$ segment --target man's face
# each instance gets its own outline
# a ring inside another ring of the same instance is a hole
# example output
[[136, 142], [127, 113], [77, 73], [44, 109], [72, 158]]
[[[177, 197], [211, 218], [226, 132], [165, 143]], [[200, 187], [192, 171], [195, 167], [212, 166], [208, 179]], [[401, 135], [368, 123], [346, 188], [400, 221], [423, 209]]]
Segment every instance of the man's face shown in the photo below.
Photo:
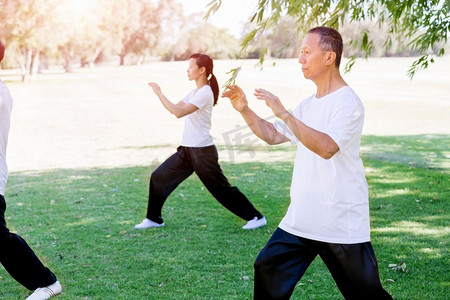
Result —
[[306, 35], [304, 39], [300, 48], [299, 62], [302, 66], [302, 71], [305, 78], [313, 80], [322, 74], [326, 70], [327, 62], [327, 52], [322, 49], [319, 44], [320, 40], [320, 34], [311, 33]]

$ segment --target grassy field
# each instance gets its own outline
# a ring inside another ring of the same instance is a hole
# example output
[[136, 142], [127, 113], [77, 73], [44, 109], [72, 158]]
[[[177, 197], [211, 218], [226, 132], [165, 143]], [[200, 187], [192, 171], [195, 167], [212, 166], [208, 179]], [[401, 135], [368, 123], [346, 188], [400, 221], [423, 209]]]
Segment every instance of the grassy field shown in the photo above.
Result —
[[[1, 70], [0, 77], [10, 86], [15, 102], [8, 157], [11, 172], [6, 194], [8, 209], [6, 215], [9, 226], [22, 235], [62, 282], [64, 292], [59, 299], [252, 299], [254, 259], [282, 218], [289, 203], [289, 189], [294, 149], [289, 146], [268, 147], [255, 141], [228, 103], [224, 100], [215, 108], [213, 130], [224, 170], [233, 184], [237, 185], [268, 218], [268, 227], [250, 231], [240, 229], [244, 222], [223, 209], [193, 175], [173, 193], [164, 207], [165, 228], [137, 232], [133, 227], [145, 214], [149, 173], [176, 147], [181, 135], [182, 121], [169, 117], [144, 84], [150, 80], [157, 80], [172, 99], [181, 98], [192, 86], [185, 78], [186, 63], [156, 63], [150, 65], [120, 68], [112, 67], [79, 70], [71, 74], [60, 74], [54, 70], [27, 84], [17, 83], [15, 73]], [[347, 80], [360, 95], [366, 107], [366, 126], [362, 150], [370, 192], [372, 240], [377, 256], [383, 285], [397, 299], [446, 299], [450, 285], [449, 264], [449, 188], [450, 80], [448, 76], [449, 58], [443, 58], [433, 69], [422, 72], [412, 83], [404, 77], [410, 59], [381, 59], [359, 64]], [[251, 103], [261, 115], [271, 118], [266, 108], [250, 96], [252, 88], [262, 86], [276, 92], [293, 107], [297, 101], [313, 92], [313, 86], [301, 78], [295, 60], [279, 61], [277, 68], [267, 67], [261, 72], [253, 71], [253, 62], [247, 62], [238, 81], [248, 92]], [[299, 283], [292, 299], [342, 299], [333, 281], [321, 260], [316, 260]], [[29, 294], [0, 267], [0, 299], [23, 299]], [[225, 78], [225, 71], [234, 65], [229, 62], [216, 62], [218, 77]]]
[[[229, 178], [247, 194], [268, 219], [268, 227], [247, 232], [240, 228], [244, 222], [223, 209], [209, 194], [195, 176], [191, 177], [172, 194], [163, 210], [166, 226], [160, 229], [140, 231], [133, 230], [133, 225], [141, 220], [145, 212], [147, 183], [151, 167], [134, 167], [99, 169], [56, 170], [40, 172], [18, 172], [11, 176], [8, 189], [8, 221], [11, 227], [20, 232], [58, 276], [65, 290], [60, 299], [251, 299], [253, 276], [252, 266], [254, 259], [281, 219], [287, 207], [292, 163], [287, 161], [279, 162], [222, 164]], [[372, 231], [372, 240], [378, 259], [381, 279], [386, 289], [397, 299], [446, 299], [449, 286], [449, 253], [448, 200], [450, 196], [449, 173], [434, 162], [432, 167], [418, 163], [414, 165], [390, 158], [386, 160], [366, 155], [364, 159], [370, 188]], [[300, 282], [292, 299], [342, 299], [323, 263], [317, 259]], [[19, 299], [26, 297], [27, 291], [16, 283], [4, 271], [0, 269], [0, 299]], [[433, 154], [449, 148], [448, 138], [435, 138]], [[398, 142], [395, 137], [381, 140], [386, 148], [394, 147]], [[420, 157], [422, 147], [412, 140], [410, 150]], [[378, 141], [377, 136], [364, 139], [371, 143]], [[392, 263], [399, 267], [389, 267]]]

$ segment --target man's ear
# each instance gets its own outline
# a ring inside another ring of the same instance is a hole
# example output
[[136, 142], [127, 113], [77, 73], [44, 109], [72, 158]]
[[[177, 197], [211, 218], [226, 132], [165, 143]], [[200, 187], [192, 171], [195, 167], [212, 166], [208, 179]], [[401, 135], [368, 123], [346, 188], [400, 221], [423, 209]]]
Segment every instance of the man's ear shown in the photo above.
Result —
[[327, 51], [326, 56], [326, 65], [329, 65], [334, 64], [336, 57], [336, 53], [333, 51]]

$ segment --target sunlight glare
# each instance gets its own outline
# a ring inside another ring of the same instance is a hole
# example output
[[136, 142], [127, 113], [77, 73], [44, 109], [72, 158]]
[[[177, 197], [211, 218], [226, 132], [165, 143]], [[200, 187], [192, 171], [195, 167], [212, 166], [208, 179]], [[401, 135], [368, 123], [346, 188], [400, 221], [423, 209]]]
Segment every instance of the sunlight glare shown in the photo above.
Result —
[[71, 12], [69, 13], [74, 14], [77, 16], [82, 16], [93, 9], [98, 3], [98, 1], [96, 0], [75, 0], [77, 1], [69, 0], [65, 0], [62, 5], [66, 11]]

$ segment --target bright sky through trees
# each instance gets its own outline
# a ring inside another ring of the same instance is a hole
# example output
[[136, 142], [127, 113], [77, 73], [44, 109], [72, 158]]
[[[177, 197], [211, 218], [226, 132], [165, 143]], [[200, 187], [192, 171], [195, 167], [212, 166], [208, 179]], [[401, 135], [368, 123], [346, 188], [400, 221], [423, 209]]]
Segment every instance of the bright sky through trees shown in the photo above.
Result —
[[80, 19], [86, 14], [96, 9], [99, 4], [99, 0], [75, 0], [77, 1], [69, 0], [63, 0], [60, 9], [65, 12], [66, 16], [70, 14], [72, 18]]
[[[224, 0], [219, 10], [208, 19], [208, 22], [220, 28], [224, 28], [228, 29], [229, 33], [239, 38], [242, 36], [242, 29], [244, 24], [248, 22], [258, 3], [258, 0]], [[181, 2], [187, 15], [188, 14], [199, 12], [203, 15], [208, 11], [207, 6], [212, 0], [186, 0]]]
[[[233, 35], [238, 38], [242, 36], [242, 31], [244, 24], [248, 22], [251, 15], [254, 11], [258, 2], [257, 0], [226, 0], [222, 2], [220, 10], [218, 11], [209, 18], [207, 22], [216, 26], [219, 28], [225, 28]], [[64, 0], [63, 10], [71, 13], [73, 18], [81, 19], [81, 17], [91, 10], [95, 9], [98, 4], [99, 0], [79, 0], [75, 1], [71, 0]], [[212, 0], [178, 0], [183, 6], [184, 11], [186, 15], [197, 13], [199, 13], [203, 16], [207, 11], [207, 6]]]

